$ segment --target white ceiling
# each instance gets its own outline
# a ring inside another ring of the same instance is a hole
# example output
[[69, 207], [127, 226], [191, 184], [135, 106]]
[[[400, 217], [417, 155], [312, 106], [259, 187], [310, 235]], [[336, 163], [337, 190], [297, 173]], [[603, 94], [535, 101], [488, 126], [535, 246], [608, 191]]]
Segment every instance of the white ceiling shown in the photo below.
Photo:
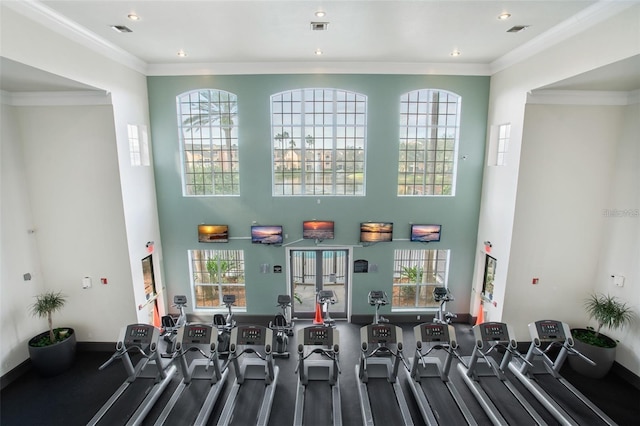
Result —
[[[205, 63], [214, 62], [287, 62], [310, 61], [466, 63], [488, 64], [596, 3], [592, 0], [516, 1], [459, 1], [455, 0], [371, 1], [344, 0], [336, 1], [309, 0], [285, 1], [280, 0], [146, 1], [45, 1], [46, 6], [104, 39], [149, 64]], [[312, 31], [311, 21], [323, 21], [329, 23], [326, 31]], [[126, 25], [133, 33], [116, 33], [110, 25]], [[520, 33], [506, 33], [514, 25], [530, 25], [528, 29]], [[504, 11], [512, 14], [509, 20], [501, 21], [496, 18]], [[129, 13], [136, 13], [141, 19], [135, 22], [126, 18]], [[456, 58], [449, 56], [455, 48], [463, 54]], [[320, 19], [313, 14], [320, 9], [327, 15]], [[186, 58], [177, 57], [177, 52], [182, 49], [188, 54]], [[324, 53], [320, 59], [314, 53], [319, 47]]]
[[[140, 69], [147, 74], [190, 74], [224, 64], [250, 64], [258, 71], [277, 64], [293, 64], [310, 69], [327, 64], [360, 65], [370, 72], [385, 71], [392, 64], [395, 70], [410, 67], [461, 74], [490, 75], [497, 67], [522, 58], [575, 33], [606, 15], [621, 2], [586, 0], [485, 1], [481, 0], [339, 0], [207, 0], [119, 1], [110, 0], [45, 1], [3, 1], [4, 4], [25, 15], [37, 15], [40, 22], [102, 52], [108, 49], [111, 56]], [[2, 60], [0, 90], [21, 92], [27, 84], [39, 88], [44, 82], [34, 83], [34, 69], [23, 74], [17, 65]], [[601, 70], [594, 80], [606, 91], [613, 79], [621, 90], [639, 89], [638, 79], [628, 75], [638, 70], [636, 62], [618, 64], [614, 71], [627, 75], [624, 80], [612, 77]], [[312, 21], [328, 22], [327, 31], [312, 31]], [[111, 25], [126, 25], [132, 33], [117, 33]], [[580, 88], [590, 87], [590, 76], [581, 76]], [[530, 26], [517, 34], [506, 31], [517, 25]], [[511, 19], [502, 21], [497, 18], [501, 12], [511, 13]], [[53, 76], [51, 91], [62, 83], [59, 77]], [[132, 12], [141, 19], [133, 22], [126, 17]], [[318, 18], [314, 14], [318, 10], [326, 11], [326, 17]], [[451, 57], [452, 50], [460, 50], [461, 56]], [[176, 55], [179, 50], [187, 52], [186, 58]], [[314, 54], [316, 48], [324, 52], [320, 57]], [[68, 90], [78, 90], [71, 81]]]

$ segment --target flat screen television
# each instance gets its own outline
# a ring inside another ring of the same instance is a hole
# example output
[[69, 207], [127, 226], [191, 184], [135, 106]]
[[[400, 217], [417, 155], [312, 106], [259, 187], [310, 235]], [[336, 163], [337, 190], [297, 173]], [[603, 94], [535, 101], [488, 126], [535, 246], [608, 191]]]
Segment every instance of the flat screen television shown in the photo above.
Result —
[[417, 242], [435, 242], [440, 241], [441, 235], [441, 225], [431, 224], [412, 224], [410, 231], [410, 241]]
[[278, 245], [283, 243], [283, 226], [279, 225], [252, 225], [251, 228], [251, 239], [252, 243], [256, 244], [271, 245]]
[[360, 224], [360, 242], [369, 242], [373, 243], [378, 242], [388, 242], [392, 241], [393, 229], [393, 222], [364, 222]]
[[303, 239], [316, 239], [321, 240], [330, 239], [334, 239], [334, 221], [312, 220], [310, 221], [303, 221]]
[[225, 243], [229, 241], [228, 229], [228, 225], [222, 225], [202, 224], [198, 226], [198, 241], [205, 243]]

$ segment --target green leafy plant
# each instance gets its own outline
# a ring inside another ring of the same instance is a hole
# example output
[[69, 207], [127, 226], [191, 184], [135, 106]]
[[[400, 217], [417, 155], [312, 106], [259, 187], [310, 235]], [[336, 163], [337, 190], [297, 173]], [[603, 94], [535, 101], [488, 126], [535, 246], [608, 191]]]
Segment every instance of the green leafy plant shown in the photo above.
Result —
[[214, 258], [208, 259], [206, 263], [206, 267], [210, 275], [211, 282], [222, 282], [227, 276], [230, 271], [236, 267], [235, 262], [231, 261], [215, 256]]
[[597, 328], [589, 328], [586, 330], [574, 333], [573, 337], [586, 343], [601, 347], [615, 347], [617, 342], [601, 334], [602, 326], [613, 330], [620, 329], [631, 322], [633, 315], [632, 309], [625, 303], [621, 302], [613, 296], [601, 294], [592, 294], [585, 302], [585, 308], [590, 319], [597, 321]]
[[36, 301], [31, 307], [31, 311], [32, 315], [42, 318], [46, 317], [48, 321], [49, 331], [49, 335], [34, 343], [35, 346], [46, 346], [62, 340], [67, 337], [67, 329], [53, 329], [52, 315], [53, 313], [61, 310], [66, 303], [66, 297], [60, 292], [54, 292], [50, 291], [36, 296]]

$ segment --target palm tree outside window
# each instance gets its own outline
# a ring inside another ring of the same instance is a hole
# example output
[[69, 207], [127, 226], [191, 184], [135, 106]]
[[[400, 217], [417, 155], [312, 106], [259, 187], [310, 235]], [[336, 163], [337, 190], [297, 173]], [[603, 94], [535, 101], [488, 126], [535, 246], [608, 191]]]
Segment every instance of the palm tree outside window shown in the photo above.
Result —
[[180, 94], [177, 98], [177, 115], [183, 167], [183, 195], [188, 196], [240, 195], [239, 178], [238, 133], [237, 95], [229, 92], [213, 89], [201, 89]]

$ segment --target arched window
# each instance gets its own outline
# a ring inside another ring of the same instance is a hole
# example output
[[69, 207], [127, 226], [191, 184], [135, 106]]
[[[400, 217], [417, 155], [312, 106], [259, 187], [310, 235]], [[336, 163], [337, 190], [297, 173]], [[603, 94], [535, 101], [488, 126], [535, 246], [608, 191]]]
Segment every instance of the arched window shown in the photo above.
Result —
[[332, 195], [365, 196], [365, 177], [366, 113], [367, 99], [365, 95], [343, 90], [327, 88], [321, 89], [305, 88], [278, 93], [271, 96], [272, 136], [272, 190], [274, 196], [323, 195]]
[[189, 196], [239, 195], [238, 129], [237, 98], [236, 94], [214, 89], [200, 89], [178, 95], [177, 100], [177, 116], [183, 166], [182, 172], [183, 182], [183, 195]]
[[398, 183], [398, 196], [455, 196], [455, 186], [460, 115], [461, 97], [451, 92], [432, 89], [422, 89], [403, 94], [400, 101], [400, 121]]

